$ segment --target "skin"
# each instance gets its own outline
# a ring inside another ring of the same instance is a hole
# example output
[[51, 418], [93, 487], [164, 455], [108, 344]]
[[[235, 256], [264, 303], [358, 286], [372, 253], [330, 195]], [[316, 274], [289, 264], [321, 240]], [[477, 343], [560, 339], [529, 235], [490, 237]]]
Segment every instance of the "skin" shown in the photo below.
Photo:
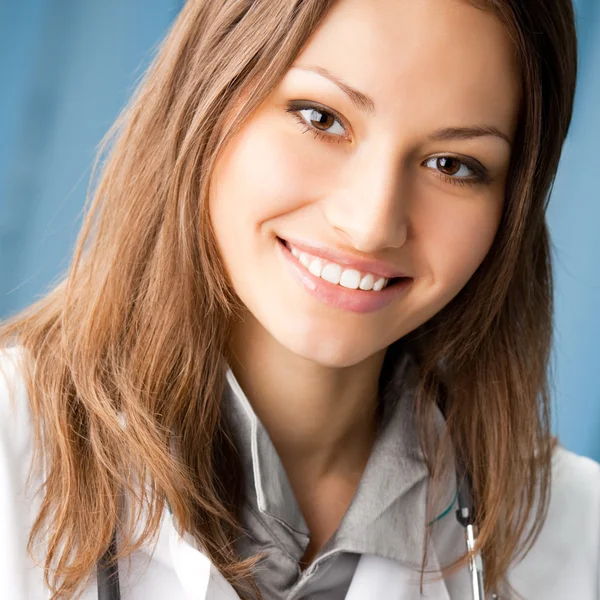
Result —
[[[499, 225], [520, 102], [519, 74], [509, 36], [498, 19], [462, 0], [342, 0], [334, 6], [278, 86], [229, 145], [218, 160], [211, 185], [209, 210], [219, 248], [235, 289], [248, 311], [244, 321], [233, 326], [229, 365], [272, 438], [313, 537], [302, 564], [307, 565], [338, 526], [364, 470], [375, 438], [377, 385], [386, 347], [437, 314], [464, 286], [488, 253]], [[277, 237], [322, 242], [359, 257], [388, 260], [414, 279], [408, 292], [380, 310], [360, 314], [329, 306], [308, 294], [290, 275], [278, 255]], [[321, 66], [373, 99], [374, 111], [361, 111], [335, 83], [306, 67]], [[495, 127], [502, 135], [482, 135], [465, 139], [430, 139], [440, 128]], [[300, 99], [319, 103], [323, 112], [286, 113], [289, 103]], [[488, 177], [469, 186], [460, 177], [474, 178], [473, 161], [484, 166]], [[461, 162], [446, 167], [435, 158], [454, 155]], [[325, 139], [315, 137], [315, 128]]]

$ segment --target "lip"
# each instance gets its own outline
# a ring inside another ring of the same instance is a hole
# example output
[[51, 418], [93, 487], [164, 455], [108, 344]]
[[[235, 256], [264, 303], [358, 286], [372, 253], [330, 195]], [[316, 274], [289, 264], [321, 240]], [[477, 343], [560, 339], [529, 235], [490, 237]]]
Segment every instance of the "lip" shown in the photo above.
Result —
[[323, 245], [310, 243], [304, 241], [287, 238], [285, 240], [277, 238], [283, 242], [287, 242], [298, 249], [311, 255], [317, 257], [336, 263], [342, 266], [355, 269], [363, 273], [367, 272], [381, 277], [385, 277], [389, 279], [401, 277], [409, 277], [408, 275], [400, 271], [393, 265], [384, 261], [364, 259], [346, 254]]
[[412, 278], [407, 278], [387, 286], [382, 291], [367, 291], [350, 289], [327, 281], [310, 273], [293, 255], [282, 239], [278, 237], [277, 246], [279, 250], [279, 255], [295, 280], [310, 294], [326, 304], [355, 313], [365, 313], [375, 311], [383, 308], [405, 293], [412, 283]]

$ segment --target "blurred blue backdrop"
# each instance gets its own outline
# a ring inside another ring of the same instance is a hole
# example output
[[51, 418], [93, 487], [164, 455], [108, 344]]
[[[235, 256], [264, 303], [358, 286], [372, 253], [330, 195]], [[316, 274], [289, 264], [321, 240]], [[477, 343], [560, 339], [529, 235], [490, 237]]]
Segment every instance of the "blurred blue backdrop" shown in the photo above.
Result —
[[[119, 112], [148, 63], [155, 48], [183, 3], [179, 0], [103, 0], [89, 3], [76, 0], [0, 0], [0, 318], [8, 316], [40, 296], [58, 274], [66, 269], [81, 220], [81, 212], [96, 146]], [[597, 231], [600, 215], [599, 155], [600, 115], [596, 109], [600, 98], [600, 3], [596, 0], [576, 0], [580, 48], [580, 72], [573, 123], [562, 159], [548, 215], [554, 247], [556, 314], [554, 428], [565, 447], [600, 460], [600, 237]]]

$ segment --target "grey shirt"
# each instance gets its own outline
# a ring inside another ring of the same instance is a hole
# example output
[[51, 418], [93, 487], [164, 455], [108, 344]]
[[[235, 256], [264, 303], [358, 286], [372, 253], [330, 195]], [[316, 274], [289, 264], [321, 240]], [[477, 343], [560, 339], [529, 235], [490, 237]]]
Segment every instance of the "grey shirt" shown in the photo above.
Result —
[[299, 563], [310, 540], [309, 531], [278, 455], [266, 430], [259, 420], [232, 372], [229, 368], [222, 406], [231, 424], [234, 442], [242, 460], [246, 484], [246, 500], [241, 519], [248, 534], [237, 542], [236, 548], [242, 559], [266, 550], [270, 555], [258, 565], [256, 580], [265, 600], [336, 600], [344, 598], [361, 554], [373, 554], [413, 565], [420, 564], [424, 543], [426, 494], [429, 477], [421, 452], [413, 417], [414, 361], [408, 354], [403, 354], [393, 370], [393, 376], [380, 395], [382, 414], [379, 432], [357, 490], [338, 528], [307, 568], [302, 572]]

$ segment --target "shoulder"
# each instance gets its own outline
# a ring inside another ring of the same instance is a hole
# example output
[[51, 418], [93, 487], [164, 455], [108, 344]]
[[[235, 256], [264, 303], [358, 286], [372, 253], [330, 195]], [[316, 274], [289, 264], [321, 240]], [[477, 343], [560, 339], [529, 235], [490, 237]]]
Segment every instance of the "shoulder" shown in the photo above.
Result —
[[43, 480], [43, 466], [39, 459], [34, 463], [34, 425], [30, 401], [26, 385], [25, 372], [28, 356], [25, 350], [20, 347], [0, 348], [0, 522], [10, 513], [14, 514], [15, 510], [28, 510], [34, 507], [33, 496]]
[[10, 592], [7, 596], [19, 600], [27, 598], [45, 598], [47, 593], [43, 580], [44, 570], [36, 565], [26, 550], [31, 527], [40, 507], [41, 497], [39, 492], [43, 479], [43, 472], [38, 461], [32, 468], [33, 448], [33, 420], [24, 375], [27, 356], [21, 347], [0, 348], [0, 532], [0, 556], [4, 557], [0, 562], [0, 578], [2, 590]]
[[[0, 348], [0, 498], [6, 498], [6, 494], [25, 492], [24, 488], [33, 453], [34, 429], [31, 407], [25, 379], [25, 371], [27, 364], [27, 355], [25, 350], [21, 347]], [[41, 475], [40, 471], [36, 475]]]
[[544, 527], [553, 537], [560, 538], [565, 548], [572, 546], [574, 551], [580, 551], [582, 545], [586, 545], [589, 552], [588, 556], [594, 556], [598, 566], [600, 543], [600, 464], [589, 458], [578, 455], [559, 446], [555, 450], [552, 463], [552, 481], [549, 513]]
[[513, 568], [510, 581], [525, 598], [543, 597], [548, 599], [575, 598], [582, 600], [598, 600], [600, 593], [600, 464], [589, 458], [572, 453], [559, 445], [555, 450], [552, 462], [552, 481], [548, 512], [539, 536], [528, 554]]
[[552, 496], [555, 503], [569, 502], [582, 507], [589, 506], [595, 508], [600, 507], [600, 464], [592, 459], [578, 455], [558, 445], [554, 453], [552, 468]]
[[24, 373], [27, 358], [25, 350], [21, 347], [0, 348], [0, 446], [2, 454], [22, 455], [26, 453], [31, 444], [32, 423], [29, 399], [26, 387]]

